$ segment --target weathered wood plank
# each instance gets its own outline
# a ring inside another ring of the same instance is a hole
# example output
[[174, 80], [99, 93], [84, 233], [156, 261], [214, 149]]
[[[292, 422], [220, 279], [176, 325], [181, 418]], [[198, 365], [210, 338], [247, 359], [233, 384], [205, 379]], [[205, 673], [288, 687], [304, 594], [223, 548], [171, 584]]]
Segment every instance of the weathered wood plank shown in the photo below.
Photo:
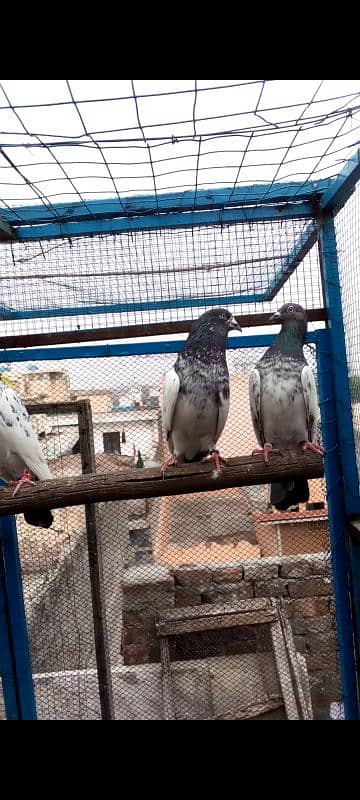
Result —
[[78, 413], [78, 401], [63, 401], [61, 402], [37, 403], [31, 403], [25, 405], [29, 414], [63, 414]]
[[306, 659], [301, 653], [297, 653], [297, 657], [302, 678], [302, 685], [307, 706], [309, 714], [309, 719], [312, 720], [313, 718], [313, 711], [311, 695], [309, 676], [307, 668]]
[[[65, 344], [80, 342], [103, 341], [165, 335], [174, 335], [180, 333], [189, 333], [192, 322], [188, 321], [179, 321], [152, 323], [145, 325], [135, 325], [107, 327], [86, 330], [17, 335], [0, 337], [0, 347], [4, 349], [19, 348]], [[236, 315], [241, 328], [252, 327], [259, 327], [277, 324], [269, 322], [269, 313]], [[308, 321], [324, 321], [328, 318], [324, 308], [306, 310]]]
[[253, 704], [243, 709], [236, 708], [233, 714], [230, 712], [221, 717], [222, 720], [243, 720], [252, 719], [263, 714], [284, 706], [284, 702], [282, 697], [280, 695], [269, 698], [268, 700], [261, 703]]
[[312, 453], [290, 452], [280, 456], [270, 456], [270, 461], [267, 466], [259, 455], [229, 459], [219, 478], [214, 480], [212, 476], [213, 468], [209, 463], [191, 464], [170, 468], [164, 477], [158, 468], [129, 470], [105, 475], [82, 475], [25, 485], [14, 498], [11, 489], [4, 487], [0, 493], [0, 515], [18, 513], [36, 508], [56, 508], [97, 502], [177, 495], [203, 491], [217, 491], [226, 488], [261, 484], [302, 477], [317, 478], [323, 476], [323, 459], [317, 455]]
[[220, 603], [208, 603], [198, 606], [179, 607], [166, 609], [159, 611], [156, 618], [160, 622], [190, 619], [195, 619], [229, 613], [241, 613], [249, 611], [256, 611], [267, 610], [271, 608], [271, 603], [269, 598], [251, 598], [237, 601]]
[[312, 719], [312, 713], [308, 706], [308, 704], [303, 685], [303, 672], [299, 663], [298, 656], [294, 643], [291, 626], [283, 610], [279, 607], [279, 616], [286, 646], [289, 660], [294, 680], [294, 690], [297, 697], [299, 707], [304, 720], [308, 720]]
[[160, 641], [160, 649], [162, 672], [162, 684], [163, 694], [164, 712], [165, 720], [175, 720], [175, 714], [173, 702], [171, 682], [171, 674], [169, 644], [166, 637], [162, 637]]
[[[110, 654], [108, 640], [102, 561], [101, 544], [98, 534], [98, 510], [96, 504], [90, 503], [85, 506], [86, 527], [93, 615], [94, 632], [101, 713], [103, 720], [114, 720], [115, 716], [113, 699]], [[81, 458], [83, 475], [95, 472], [96, 468], [91, 409], [90, 401], [86, 399], [78, 402], [78, 420]]]
[[157, 623], [157, 631], [160, 636], [178, 635], [179, 634], [197, 632], [208, 630], [221, 629], [249, 625], [254, 625], [273, 622], [277, 619], [276, 611], [271, 610], [267, 611], [259, 611], [243, 613], [231, 613], [209, 617], [202, 618], [162, 622]]
[[288, 662], [286, 649], [281, 626], [279, 619], [278, 621], [271, 624], [271, 635], [275, 657], [276, 665], [285, 706], [287, 719], [292, 720], [298, 720], [299, 716], [292, 681], [291, 674]]

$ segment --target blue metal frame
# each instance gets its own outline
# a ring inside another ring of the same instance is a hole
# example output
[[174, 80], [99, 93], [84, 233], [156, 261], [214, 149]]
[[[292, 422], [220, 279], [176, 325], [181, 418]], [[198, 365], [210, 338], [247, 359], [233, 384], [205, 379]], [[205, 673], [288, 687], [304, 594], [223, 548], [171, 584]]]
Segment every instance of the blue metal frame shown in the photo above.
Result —
[[357, 182], [360, 178], [360, 150], [357, 151], [346, 163], [343, 169], [325, 192], [321, 198], [320, 207], [324, 212], [338, 210], [343, 206], [353, 191]]
[[277, 271], [273, 280], [269, 286], [265, 294], [265, 300], [269, 301], [273, 299], [316, 242], [317, 236], [317, 231], [315, 222], [313, 219], [299, 237], [293, 248], [286, 258], [282, 261]]
[[[325, 210], [345, 201], [360, 174], [360, 158], [358, 152], [345, 166], [336, 180], [327, 179], [317, 182], [280, 184], [270, 187], [266, 185], [205, 190], [145, 196], [70, 204], [58, 204], [47, 208], [43, 206], [20, 207], [11, 211], [4, 209], [1, 216], [6, 224], [12, 223], [15, 237], [20, 241], [25, 241], [112, 233], [187, 227], [198, 225], [212, 225], [301, 218], [314, 219], [314, 200], [318, 199]], [[267, 301], [274, 298], [282, 286], [314, 244], [316, 237], [311, 223], [293, 249], [281, 264], [273, 281], [264, 293], [232, 296], [227, 295], [210, 298], [189, 298], [185, 300], [155, 301], [148, 303], [119, 303], [108, 305], [16, 311], [11, 309], [1, 308], [1, 315], [4, 320], [73, 316], [176, 308], [199, 307], [231, 303], [238, 304]]]
[[[0, 364], [16, 363], [30, 361], [46, 361], [86, 358], [125, 357], [127, 356], [178, 353], [184, 346], [184, 340], [169, 340], [167, 341], [149, 341], [134, 343], [73, 346], [48, 347], [5, 350], [0, 350]], [[271, 345], [275, 334], [264, 334], [255, 336], [231, 336], [228, 340], [228, 350], [261, 347], [267, 347]], [[314, 331], [307, 334], [307, 343], [316, 345], [319, 331]]]
[[15, 518], [10, 516], [0, 517], [0, 667], [5, 707], [7, 719], [14, 720], [37, 720], [36, 707], [26, 623], [21, 571]]
[[[150, 214], [131, 218], [125, 217], [114, 219], [94, 219], [66, 222], [53, 222], [42, 225], [33, 224], [17, 228], [16, 235], [18, 240], [32, 240], [124, 232], [211, 225], [242, 223], [251, 224], [260, 221], [281, 221], [287, 219], [308, 219], [312, 220], [290, 254], [284, 260], [280, 266], [277, 277], [265, 291], [248, 294], [230, 294], [147, 301], [121, 302], [106, 304], [17, 310], [0, 306], [0, 316], [1, 320], [34, 319], [124, 313], [205, 307], [230, 304], [237, 305], [262, 302], [272, 299], [311, 246], [314, 228], [312, 204], [303, 202], [289, 203], [282, 206], [255, 206], [239, 208], [211, 209], [204, 211], [188, 211], [184, 200], [184, 210], [178, 213]], [[149, 206], [153, 201], [151, 196], [147, 198]], [[250, 190], [259, 187], [247, 187], [251, 195]], [[182, 194], [178, 196], [180, 207]], [[194, 193], [183, 193], [190, 196]], [[110, 203], [116, 201], [104, 201]]]
[[37, 310], [24, 310], [20, 311], [0, 309], [0, 319], [5, 320], [52, 318], [58, 317], [124, 313], [128, 313], [140, 311], [148, 311], [180, 309], [221, 305], [260, 302], [266, 300], [266, 293], [261, 294], [243, 295], [219, 295], [211, 297], [197, 297], [169, 300], [149, 301], [86, 306], [44, 308]]
[[48, 222], [57, 222], [61, 223], [100, 219], [108, 220], [114, 217], [132, 217], [140, 215], [142, 219], [147, 215], [177, 212], [193, 212], [242, 206], [269, 205], [283, 203], [291, 203], [293, 199], [295, 204], [308, 200], [312, 202], [330, 188], [334, 181], [330, 179], [323, 179], [318, 181], [281, 183], [272, 185], [266, 184], [258, 184], [241, 187], [230, 187], [202, 189], [188, 191], [145, 195], [119, 198], [115, 197], [105, 200], [30, 206], [19, 206], [11, 210], [1, 209], [2, 219], [13, 226], [39, 225]]
[[0, 215], [0, 242], [2, 239], [6, 240], [13, 237], [12, 236], [13, 232], [11, 227]]
[[[343, 496], [342, 477], [338, 443], [338, 433], [332, 372], [331, 334], [327, 330], [319, 329], [308, 334], [307, 342], [317, 344], [317, 355], [320, 401], [322, 412], [323, 434], [326, 451], [325, 462], [328, 496], [330, 535], [331, 539], [336, 612], [345, 713], [347, 719], [358, 719], [358, 710], [356, 690], [356, 670], [349, 590], [349, 561], [347, 549], [345, 510]], [[177, 353], [184, 347], [184, 340], [150, 341], [134, 343], [77, 346], [0, 351], [0, 361], [13, 363], [31, 360], [62, 360], [78, 358], [96, 358], [140, 355], [144, 354]], [[228, 342], [228, 349], [267, 347], [273, 342], [274, 333], [251, 336], [230, 336]]]
[[4, 562], [2, 548], [0, 543], [0, 676], [1, 680], [0, 687], [0, 693], [2, 688], [3, 698], [6, 718], [9, 720], [14, 720], [18, 719], [18, 700], [16, 688], [15, 673], [12, 651], [9, 627], [9, 618], [6, 588], [6, 570]]
[[[325, 468], [332, 565], [340, 664], [345, 715], [346, 720], [359, 720], [359, 708], [357, 692], [357, 669], [353, 635], [354, 627], [352, 619], [348, 545], [342, 475], [342, 471], [339, 454], [339, 446], [334, 385], [333, 378], [332, 345], [329, 330], [318, 331], [317, 362], [323, 440], [325, 448]], [[359, 587], [355, 590], [360, 591]]]
[[260, 221], [283, 220], [289, 218], [311, 218], [313, 214], [313, 209], [310, 203], [288, 203], [282, 206], [264, 206], [240, 208], [230, 208], [210, 209], [206, 211], [174, 211], [170, 213], [152, 213], [144, 216], [118, 217], [114, 219], [100, 218], [95, 218], [87, 220], [50, 222], [45, 224], [20, 226], [12, 226], [15, 232], [16, 240], [23, 241], [50, 239], [68, 237], [94, 235], [105, 235], [111, 233], [127, 233], [139, 231], [145, 231], [202, 226], [227, 225], [228, 224]]
[[[354, 642], [355, 625], [359, 632], [360, 587], [357, 578], [360, 574], [360, 547], [348, 542], [346, 531], [346, 516], [360, 515], [359, 479], [356, 462], [334, 223], [330, 213], [345, 203], [360, 176], [360, 156], [358, 152], [345, 166], [337, 179], [301, 184], [284, 184], [168, 194], [81, 203], [2, 210], [2, 219], [13, 227], [18, 241], [141, 230], [262, 221], [278, 219], [314, 218], [314, 200], [325, 213], [320, 224], [321, 263], [330, 328], [309, 334], [307, 341], [317, 343], [319, 387], [325, 449], [325, 459], [337, 624], [346, 719], [359, 719]], [[14, 719], [36, 719], [36, 713], [26, 626], [19, 559], [14, 518], [7, 517], [0, 520], [0, 665], [7, 716]], [[267, 291], [259, 295], [223, 296], [219, 297], [99, 306], [21, 311], [4, 310], [4, 319], [34, 318], [194, 307], [218, 304], [237, 304], [272, 299], [315, 242], [312, 223], [280, 266], [275, 279]], [[185, 345], [183, 340], [165, 341], [1, 351], [0, 358], [4, 364], [11, 362], [92, 358], [178, 352]], [[259, 336], [230, 337], [228, 348], [267, 347], [273, 340], [273, 333]]]
[[[13, 210], [3, 209], [2, 215], [5, 225], [12, 224], [15, 237], [20, 241], [79, 236], [171, 228], [251, 222], [278, 219], [305, 218], [314, 219], [314, 203], [317, 199], [324, 209], [334, 208], [346, 200], [360, 174], [360, 157], [359, 152], [347, 163], [337, 179], [326, 179], [314, 182], [247, 186], [161, 194], [136, 196], [129, 198], [113, 198], [106, 200], [44, 206], [19, 207]], [[214, 303], [247, 303], [271, 300], [316, 241], [313, 229], [310, 225], [281, 265], [275, 278], [266, 291], [260, 294], [179, 300], [129, 304], [123, 303], [95, 306], [16, 311], [11, 309], [1, 308], [2, 319], [17, 319], [111, 313], [126, 311], [159, 310], [163, 308], [182, 308], [198, 306], [208, 306]]]
[[339, 442], [345, 497], [345, 505], [348, 516], [360, 514], [359, 474], [356, 461], [350, 388], [349, 381], [342, 309], [341, 293], [334, 221], [331, 214], [326, 214], [319, 223], [320, 241], [320, 256], [323, 278], [323, 283], [328, 320], [335, 392], [336, 413], [339, 433]]

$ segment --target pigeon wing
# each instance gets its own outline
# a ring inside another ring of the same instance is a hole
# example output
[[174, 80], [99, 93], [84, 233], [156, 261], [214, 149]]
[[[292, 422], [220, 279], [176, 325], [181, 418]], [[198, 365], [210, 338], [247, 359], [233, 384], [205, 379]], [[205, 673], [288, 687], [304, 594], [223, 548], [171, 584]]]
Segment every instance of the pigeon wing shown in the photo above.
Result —
[[302, 386], [306, 412], [307, 422], [308, 436], [309, 442], [314, 442], [316, 438], [317, 432], [318, 404], [316, 386], [313, 373], [309, 365], [303, 367], [301, 374], [301, 382]]
[[172, 444], [171, 435], [173, 419], [180, 388], [180, 378], [174, 367], [166, 372], [164, 380], [163, 393], [163, 404], [162, 408], [163, 414], [163, 423], [167, 441], [168, 441], [171, 452], [172, 452]]
[[218, 400], [218, 408], [217, 425], [214, 440], [216, 444], [222, 433], [226, 423], [229, 411], [230, 401], [229, 392], [225, 393], [225, 397], [223, 392], [220, 390]]
[[251, 371], [249, 381], [249, 395], [251, 416], [255, 433], [260, 447], [264, 447], [265, 439], [263, 429], [261, 410], [261, 378], [260, 373], [256, 368]]
[[34, 429], [31, 424], [27, 410], [20, 399], [12, 388], [1, 384], [0, 389], [0, 438], [2, 446], [7, 452], [15, 454], [23, 461], [34, 476], [41, 480], [50, 479], [52, 476]]

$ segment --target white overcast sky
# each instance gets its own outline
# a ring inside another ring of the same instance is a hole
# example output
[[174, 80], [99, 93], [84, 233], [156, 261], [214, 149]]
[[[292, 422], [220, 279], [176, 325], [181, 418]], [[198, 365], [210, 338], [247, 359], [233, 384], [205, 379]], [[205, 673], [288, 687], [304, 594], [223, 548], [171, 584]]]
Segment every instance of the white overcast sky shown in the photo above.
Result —
[[[228, 186], [276, 181], [316, 179], [335, 175], [358, 141], [360, 122], [360, 81], [281, 80], [271, 81], [139, 81], [64, 81], [0, 80], [0, 136], [3, 156], [0, 160], [0, 201], [3, 207], [39, 203], [39, 197], [50, 198], [50, 202], [69, 202], [79, 195], [85, 200], [114, 196], [117, 191], [121, 196], [154, 192], [154, 178], [149, 157], [150, 146], [157, 193], [195, 187], [197, 167], [198, 171], [197, 187]], [[18, 172], [12, 168], [6, 156], [18, 167]]]
[[[336, 176], [358, 145], [360, 126], [360, 81], [249, 81], [156, 81], [0, 80], [0, 214], [22, 206], [49, 205], [157, 193], [293, 181], [315, 180]], [[271, 277], [299, 232], [291, 225], [282, 233], [259, 228], [258, 240], [250, 230], [236, 243], [229, 238], [226, 245], [218, 232], [199, 233], [191, 250], [188, 233], [160, 239], [148, 238], [141, 251], [130, 238], [121, 252], [108, 240], [97, 246], [96, 240], [72, 244], [55, 242], [0, 248], [0, 289], [2, 302], [17, 309], [143, 300], [241, 291], [246, 277], [249, 293]], [[0, 334], [90, 327], [193, 317], [205, 309], [135, 314], [110, 314], [0, 323]], [[314, 252], [268, 309], [291, 297], [309, 305], [318, 305], [321, 297], [316, 252]], [[227, 265], [235, 248], [245, 262], [240, 270]], [[261, 304], [241, 307], [241, 311], [262, 310]], [[209, 263], [219, 265], [216, 272], [208, 272]], [[139, 273], [148, 269], [151, 279]], [[258, 256], [260, 267], [253, 264]]]

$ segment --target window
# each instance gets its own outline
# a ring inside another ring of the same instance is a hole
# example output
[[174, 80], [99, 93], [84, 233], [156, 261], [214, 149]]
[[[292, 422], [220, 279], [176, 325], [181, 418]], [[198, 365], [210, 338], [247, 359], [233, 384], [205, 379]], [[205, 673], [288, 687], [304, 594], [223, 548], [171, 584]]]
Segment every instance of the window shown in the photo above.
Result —
[[121, 453], [120, 436], [120, 432], [108, 432], [103, 434], [103, 444], [105, 453]]

